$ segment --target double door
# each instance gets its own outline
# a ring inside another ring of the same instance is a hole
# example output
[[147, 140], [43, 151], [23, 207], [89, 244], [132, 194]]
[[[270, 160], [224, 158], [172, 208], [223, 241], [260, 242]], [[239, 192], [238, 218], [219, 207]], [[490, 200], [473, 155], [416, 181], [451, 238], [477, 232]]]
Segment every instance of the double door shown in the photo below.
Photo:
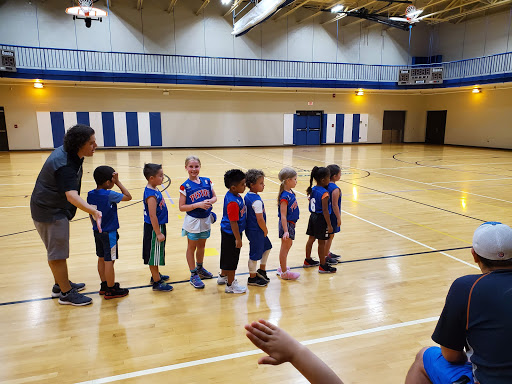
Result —
[[321, 145], [321, 137], [322, 123], [323, 111], [297, 111], [294, 117], [294, 136], [293, 141], [295, 145]]

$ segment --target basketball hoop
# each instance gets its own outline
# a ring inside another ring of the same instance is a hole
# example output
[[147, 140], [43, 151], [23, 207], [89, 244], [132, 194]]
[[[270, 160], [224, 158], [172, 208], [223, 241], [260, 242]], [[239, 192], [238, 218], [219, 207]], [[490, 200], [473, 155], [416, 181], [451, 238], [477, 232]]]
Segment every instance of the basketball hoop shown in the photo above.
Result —
[[98, 8], [93, 7], [94, 0], [78, 0], [79, 5], [74, 7], [66, 8], [66, 13], [72, 15], [74, 20], [78, 18], [79, 19], [84, 19], [87, 28], [91, 28], [91, 21], [94, 20], [102, 21], [102, 17], [108, 16], [108, 12], [105, 11]]

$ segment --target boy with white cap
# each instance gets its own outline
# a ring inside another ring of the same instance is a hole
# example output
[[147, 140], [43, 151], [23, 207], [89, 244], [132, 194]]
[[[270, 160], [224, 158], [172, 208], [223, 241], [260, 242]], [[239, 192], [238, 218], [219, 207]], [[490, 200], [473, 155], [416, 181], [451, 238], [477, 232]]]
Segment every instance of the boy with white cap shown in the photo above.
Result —
[[444, 308], [432, 337], [441, 347], [423, 348], [418, 354], [406, 377], [406, 384], [441, 384], [464, 383], [485, 384], [512, 383], [512, 230], [509, 226], [496, 222], [486, 222], [476, 229], [473, 238], [472, 256], [484, 274], [463, 276], [454, 281], [447, 296]]

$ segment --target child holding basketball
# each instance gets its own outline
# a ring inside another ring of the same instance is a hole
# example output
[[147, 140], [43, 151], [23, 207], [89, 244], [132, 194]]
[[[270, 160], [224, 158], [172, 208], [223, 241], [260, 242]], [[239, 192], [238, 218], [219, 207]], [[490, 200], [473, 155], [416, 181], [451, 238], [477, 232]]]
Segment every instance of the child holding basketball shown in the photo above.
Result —
[[144, 167], [143, 173], [148, 182], [143, 194], [144, 214], [143, 258], [145, 265], [150, 265], [152, 289], [158, 291], [168, 292], [173, 290], [173, 287], [165, 282], [170, 276], [160, 274], [159, 266], [165, 266], [165, 252], [166, 224], [168, 221], [168, 210], [161, 192], [156, 188], [163, 183], [164, 174], [161, 164], [147, 163]]
[[340, 256], [332, 253], [330, 250], [334, 236], [336, 233], [340, 232], [341, 220], [340, 211], [341, 213], [341, 198], [342, 196], [340, 188], [335, 183], [340, 180], [341, 174], [341, 169], [337, 164], [332, 164], [327, 166], [330, 172], [330, 182], [327, 187], [330, 196], [332, 211], [330, 215], [330, 219], [333, 229], [333, 233], [330, 234], [325, 246], [326, 256], [326, 262], [331, 265], [337, 264]]
[[211, 222], [215, 220], [212, 211], [212, 206], [217, 200], [211, 181], [208, 178], [199, 176], [201, 165], [200, 159], [195, 156], [188, 156], [185, 161], [185, 169], [187, 170], [189, 177], [180, 187], [179, 210], [186, 213], [182, 229], [182, 236], [187, 236], [188, 242], [186, 254], [187, 261], [191, 274], [190, 283], [194, 288], [201, 289], [206, 286], [201, 279], [210, 279], [214, 276], [203, 267], [206, 240], [210, 237]]
[[279, 172], [278, 177], [281, 182], [280, 188], [278, 196], [279, 238], [281, 238], [281, 245], [279, 258], [280, 266], [277, 271], [277, 275], [286, 280], [295, 280], [299, 278], [300, 274], [296, 272], [292, 272], [287, 265], [287, 256], [295, 238], [295, 227], [299, 217], [299, 209], [295, 194], [292, 189], [297, 185], [297, 173], [293, 168], [285, 167]]
[[239, 285], [235, 278], [236, 270], [238, 265], [240, 252], [242, 245], [242, 233], [245, 229], [246, 225], [246, 207], [243, 198], [239, 195], [245, 191], [246, 176], [244, 172], [238, 169], [227, 170], [224, 176], [224, 181], [225, 185], [228, 190], [224, 199], [223, 216], [221, 222], [221, 241], [220, 264], [221, 271], [216, 282], [220, 285], [227, 284], [224, 292], [241, 294], [246, 292], [247, 287]]
[[[310, 180], [310, 185], [307, 189], [307, 193], [309, 197], [309, 211], [311, 213], [306, 234], [310, 236], [306, 244], [306, 257], [304, 261], [304, 268], [319, 265], [319, 273], [335, 273], [337, 270], [326, 262], [326, 256], [325, 247], [330, 234], [333, 230], [330, 219], [330, 214], [332, 211], [330, 202], [329, 193], [326, 188], [330, 181], [330, 173], [328, 168], [315, 166], [312, 170]], [[318, 254], [321, 262], [311, 259], [312, 246], [316, 238], [318, 241]], [[312, 185], [313, 178], [317, 183], [313, 188]]]
[[[118, 258], [118, 232], [119, 224], [117, 212], [117, 204], [122, 201], [128, 201], [133, 198], [129, 192], [119, 180], [118, 174], [112, 167], [106, 166], [99, 166], [94, 170], [93, 175], [97, 188], [88, 192], [87, 203], [93, 206], [102, 213], [101, 232], [98, 229], [96, 221], [91, 216], [98, 260], [97, 267], [101, 282], [99, 294], [104, 296], [105, 299], [110, 299], [122, 297], [128, 295], [129, 290], [120, 287], [119, 283], [115, 283], [115, 278], [114, 263]], [[119, 193], [111, 190], [116, 184], [123, 193]]]
[[[248, 285], [259, 286], [266, 286], [270, 280], [267, 275], [266, 270], [266, 264], [272, 245], [267, 236], [268, 232], [266, 224], [266, 215], [263, 201], [258, 193], [263, 191], [265, 186], [264, 181], [265, 176], [263, 171], [254, 169], [249, 169], [246, 174], [246, 185], [251, 190], [245, 195], [244, 200], [247, 210], [247, 223], [245, 232], [250, 244], [248, 267], [250, 275], [248, 279]], [[257, 262], [260, 261], [260, 268], [257, 270]]]

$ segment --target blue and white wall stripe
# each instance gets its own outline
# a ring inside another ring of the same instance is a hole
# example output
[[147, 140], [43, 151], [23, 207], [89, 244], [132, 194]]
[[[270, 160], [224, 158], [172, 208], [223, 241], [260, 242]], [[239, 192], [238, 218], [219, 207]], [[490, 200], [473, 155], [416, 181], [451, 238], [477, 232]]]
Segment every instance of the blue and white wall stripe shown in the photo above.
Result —
[[62, 145], [64, 135], [67, 129], [78, 123], [90, 125], [95, 131], [96, 141], [99, 147], [141, 147], [162, 146], [161, 112], [37, 112], [37, 118], [40, 143], [40, 148], [56, 148]]

